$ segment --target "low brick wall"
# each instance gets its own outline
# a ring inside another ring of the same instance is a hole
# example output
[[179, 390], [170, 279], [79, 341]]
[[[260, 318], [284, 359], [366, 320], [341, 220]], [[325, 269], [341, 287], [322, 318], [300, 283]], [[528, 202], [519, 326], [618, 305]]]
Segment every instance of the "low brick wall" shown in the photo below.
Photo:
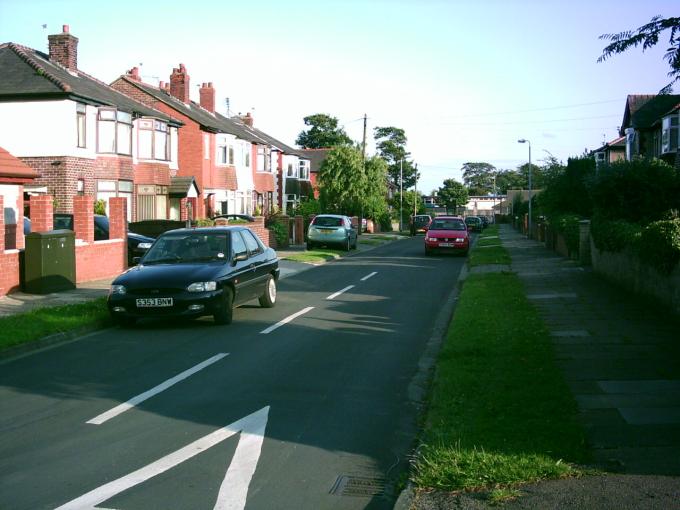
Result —
[[115, 239], [113, 240], [99, 241], [91, 243], [80, 243], [76, 244], [76, 283], [80, 283], [95, 280], [103, 279], [116, 276], [124, 271], [127, 267], [127, 255], [126, 242], [122, 239]]
[[6, 251], [0, 252], [0, 296], [19, 290], [20, 281], [19, 270], [19, 250], [8, 250]]
[[591, 239], [591, 244], [590, 248], [592, 264], [594, 271], [608, 279], [634, 293], [645, 295], [666, 304], [675, 315], [680, 315], [680, 266], [676, 267], [670, 275], [663, 275], [653, 268], [643, 263], [634, 253], [627, 251], [615, 253], [598, 250]]

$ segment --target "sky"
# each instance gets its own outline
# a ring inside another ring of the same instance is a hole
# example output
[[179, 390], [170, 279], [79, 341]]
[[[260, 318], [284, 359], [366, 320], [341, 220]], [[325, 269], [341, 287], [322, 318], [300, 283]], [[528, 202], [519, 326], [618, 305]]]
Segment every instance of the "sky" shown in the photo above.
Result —
[[518, 139], [530, 140], [533, 164], [551, 155], [564, 162], [617, 137], [627, 94], [654, 94], [667, 84], [669, 67], [663, 56], [668, 34], [651, 50], [632, 49], [603, 63], [595, 62], [607, 43], [599, 35], [636, 29], [655, 16], [678, 16], [678, 0], [568, 0], [302, 0], [216, 1], [186, 2], [145, 0], [106, 2], [95, 0], [0, 0], [0, 43], [13, 42], [47, 52], [47, 35], [61, 32], [63, 24], [79, 39], [78, 68], [108, 83], [136, 65], [145, 82], [168, 81], [173, 68], [183, 62], [190, 77], [192, 99], [198, 101], [198, 88], [202, 82], [214, 82], [217, 110], [225, 114], [227, 97], [231, 114], [251, 112], [256, 127], [292, 146], [304, 126], [303, 117], [321, 112], [336, 117], [353, 140], [362, 140], [363, 116], [367, 116], [367, 153], [374, 154], [373, 128], [391, 126], [405, 129], [410, 157], [422, 174], [417, 189], [430, 193], [450, 177], [462, 181], [461, 166], [466, 162], [488, 162], [500, 170], [515, 169], [528, 160], [528, 145], [516, 143]]

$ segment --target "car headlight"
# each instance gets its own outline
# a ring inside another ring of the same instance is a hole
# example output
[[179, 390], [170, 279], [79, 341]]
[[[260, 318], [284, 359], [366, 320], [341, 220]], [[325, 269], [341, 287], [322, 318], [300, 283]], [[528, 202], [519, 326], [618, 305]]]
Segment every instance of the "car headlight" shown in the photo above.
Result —
[[465, 238], [457, 238], [456, 237], [455, 242], [464, 242], [465, 240]]
[[112, 295], [125, 295], [126, 293], [126, 287], [122, 285], [111, 285], [109, 294]]
[[201, 292], [212, 291], [216, 290], [217, 286], [217, 282], [213, 281], [208, 281], [206, 282], [197, 282], [190, 284], [186, 289], [190, 292]]
[[137, 247], [138, 249], [147, 250], [151, 247], [152, 243], [150, 242], [142, 242], [137, 245]]

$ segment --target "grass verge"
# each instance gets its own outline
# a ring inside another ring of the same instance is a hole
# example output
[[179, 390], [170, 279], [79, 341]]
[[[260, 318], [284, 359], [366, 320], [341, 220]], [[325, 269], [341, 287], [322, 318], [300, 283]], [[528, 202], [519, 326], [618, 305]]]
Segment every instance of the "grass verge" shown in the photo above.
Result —
[[334, 259], [341, 258], [346, 252], [342, 252], [338, 250], [326, 249], [320, 250], [311, 250], [298, 253], [295, 253], [285, 257], [284, 260], [288, 260], [292, 261], [305, 263], [318, 264]]
[[510, 265], [511, 259], [506, 249], [502, 247], [500, 240], [498, 237], [499, 227], [496, 225], [491, 225], [480, 234], [475, 244], [474, 248], [470, 253], [468, 263], [470, 267], [493, 264], [506, 265]]
[[0, 318], [0, 350], [43, 338], [53, 334], [71, 331], [86, 327], [105, 327], [112, 324], [106, 306], [106, 298], [100, 298], [88, 302], [54, 307], [46, 307], [23, 313]]
[[527, 300], [521, 283], [515, 274], [508, 273], [470, 274], [465, 282], [439, 358], [421, 447], [414, 465], [412, 480], [419, 488], [433, 488], [447, 491], [508, 488], [520, 483], [581, 474], [573, 464], [586, 462], [590, 455], [583, 431], [577, 420], [577, 407], [554, 360], [550, 337], [535, 309]]

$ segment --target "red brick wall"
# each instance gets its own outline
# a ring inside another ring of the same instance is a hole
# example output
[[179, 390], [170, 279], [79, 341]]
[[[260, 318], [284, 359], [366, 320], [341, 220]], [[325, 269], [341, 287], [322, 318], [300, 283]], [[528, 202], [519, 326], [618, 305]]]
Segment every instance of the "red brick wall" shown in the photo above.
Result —
[[247, 225], [249, 229], [258, 235], [265, 245], [273, 248], [277, 247], [275, 238], [272, 232], [264, 226], [264, 217], [260, 216], [259, 217], [255, 217], [255, 221]]
[[126, 246], [124, 240], [119, 240], [100, 241], [89, 244], [76, 244], [76, 282], [78, 283], [112, 277], [122, 273], [126, 268]]
[[138, 163], [135, 167], [134, 184], [151, 184], [168, 186], [170, 183], [170, 175], [169, 168], [167, 164], [145, 162], [143, 163]]
[[47, 232], [53, 230], [53, 198], [49, 195], [43, 195], [39, 196], [33, 196], [30, 198], [31, 224], [31, 232]]
[[78, 196], [73, 198], [74, 210], [74, 228], [76, 240], [80, 239], [86, 243], [94, 243], [94, 233], [93, 218], [94, 214], [93, 210], [94, 198], [91, 196]]

